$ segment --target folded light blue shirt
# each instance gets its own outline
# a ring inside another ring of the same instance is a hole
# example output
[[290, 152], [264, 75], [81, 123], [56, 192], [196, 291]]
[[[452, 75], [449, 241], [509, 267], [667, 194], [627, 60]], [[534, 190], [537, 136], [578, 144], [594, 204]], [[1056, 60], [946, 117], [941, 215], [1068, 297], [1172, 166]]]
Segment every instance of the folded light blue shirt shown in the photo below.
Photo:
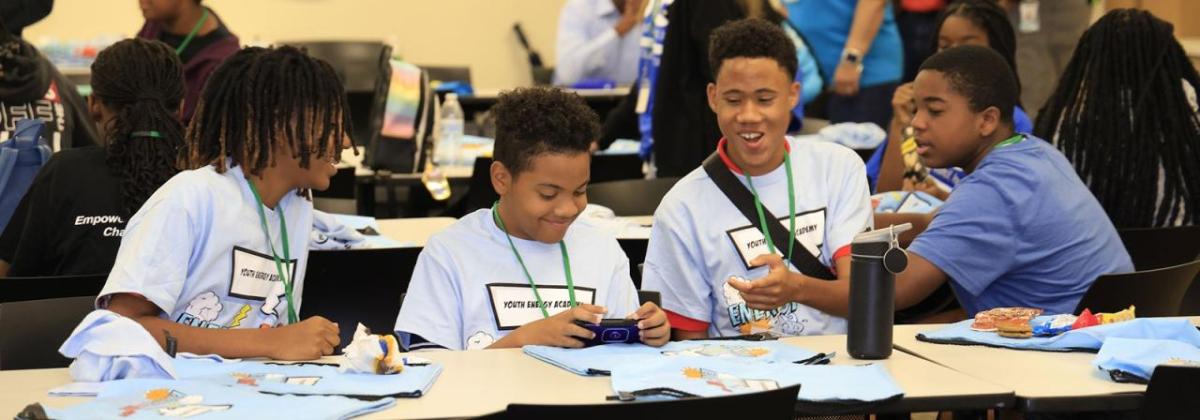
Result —
[[704, 397], [711, 397], [753, 392], [759, 392], [801, 384], [798, 400], [837, 403], [878, 401], [901, 397], [903, 392], [882, 365], [876, 364], [856, 366], [821, 366], [786, 364], [742, 363], [736, 360], [692, 357], [664, 359], [656, 362], [620, 365], [613, 369], [611, 382], [615, 392], [629, 392], [664, 387]]
[[389, 398], [367, 401], [338, 396], [310, 396], [270, 395], [246, 389], [192, 381], [153, 379], [132, 379], [111, 382], [101, 391], [96, 399], [64, 409], [46, 408], [46, 414], [52, 419], [112, 419], [116, 420], [177, 418], [197, 416], [203, 419], [302, 418], [343, 419], [356, 417], [385, 409], [394, 405], [394, 399]]
[[1153, 339], [1111, 338], [1104, 342], [1092, 364], [1102, 370], [1109, 372], [1118, 371], [1135, 376], [1143, 381], [1149, 381], [1156, 367], [1160, 365], [1175, 365], [1200, 366], [1200, 348], [1195, 344], [1172, 340]]
[[390, 397], [416, 398], [426, 394], [442, 371], [442, 367], [437, 363], [421, 366], [406, 366], [402, 372], [392, 375], [382, 375], [359, 373], [342, 373], [333, 365], [307, 363], [290, 364], [250, 361], [223, 363], [199, 359], [175, 359], [175, 366], [180, 379], [229, 386], [242, 387], [252, 390], [281, 394], [308, 395], [341, 395], [368, 399]]
[[[974, 344], [1025, 350], [1060, 351], [1098, 351], [1109, 338], [1131, 338], [1175, 340], [1195, 346], [1200, 346], [1200, 331], [1185, 318], [1143, 318], [1128, 321], [1090, 327], [1074, 330], [1052, 337], [1009, 338], [1000, 336], [994, 332], [983, 332], [970, 329], [972, 320], [964, 320], [936, 330], [920, 333], [916, 336], [919, 340], [946, 344]], [[1035, 323], [1049, 320], [1049, 315], [1036, 318]]]
[[642, 344], [609, 344], [580, 349], [571, 349], [543, 346], [524, 346], [523, 352], [538, 359], [580, 375], [604, 375], [621, 366], [638, 366], [644, 363], [675, 358], [709, 358], [734, 361], [741, 363], [790, 363], [812, 358], [816, 353], [800, 347], [776, 341], [696, 340], [671, 342], [660, 348], [653, 347]]

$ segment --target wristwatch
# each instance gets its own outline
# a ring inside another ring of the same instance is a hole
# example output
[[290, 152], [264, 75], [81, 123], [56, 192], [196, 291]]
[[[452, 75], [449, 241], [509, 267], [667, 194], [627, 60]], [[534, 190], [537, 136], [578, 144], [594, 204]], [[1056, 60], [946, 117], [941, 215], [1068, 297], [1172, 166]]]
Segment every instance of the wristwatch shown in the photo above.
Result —
[[854, 65], [860, 74], [863, 70], [863, 57], [861, 51], [853, 48], [845, 48], [842, 53], [841, 57], [841, 61], [848, 64]]

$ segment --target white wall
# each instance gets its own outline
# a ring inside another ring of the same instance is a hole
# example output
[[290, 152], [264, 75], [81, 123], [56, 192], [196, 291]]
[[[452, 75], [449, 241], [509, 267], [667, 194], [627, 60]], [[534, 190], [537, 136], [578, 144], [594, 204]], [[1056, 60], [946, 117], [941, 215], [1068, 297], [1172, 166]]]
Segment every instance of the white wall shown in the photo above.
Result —
[[[287, 40], [337, 39], [346, 40], [374, 39], [393, 43], [399, 53], [410, 62], [432, 65], [467, 65], [471, 67], [473, 82], [477, 88], [492, 89], [531, 84], [528, 61], [511, 30], [512, 23], [520, 20], [535, 49], [539, 51], [547, 65], [553, 65], [558, 13], [565, 0], [204, 0], [242, 40], [243, 44]], [[106, 35], [132, 36], [143, 23], [137, 0], [56, 0], [53, 12], [46, 19], [26, 29], [24, 36], [35, 43], [46, 36], [61, 40], [88, 39]]]

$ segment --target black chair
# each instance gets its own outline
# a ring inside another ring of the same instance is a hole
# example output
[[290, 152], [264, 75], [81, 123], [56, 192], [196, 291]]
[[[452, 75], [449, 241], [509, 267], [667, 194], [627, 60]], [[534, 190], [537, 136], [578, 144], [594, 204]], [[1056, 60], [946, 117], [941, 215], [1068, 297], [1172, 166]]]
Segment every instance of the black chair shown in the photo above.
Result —
[[648, 245], [648, 239], [618, 239], [619, 245], [625, 253], [629, 260], [631, 277], [636, 288], [640, 289], [642, 280], [642, 271], [640, 267], [645, 261]]
[[1155, 369], [1146, 391], [1141, 410], [1141, 417], [1145, 419], [1161, 419], [1165, 420], [1182, 419], [1195, 419], [1200, 410], [1200, 398], [1195, 397], [1200, 394], [1200, 366], [1181, 366], [1159, 365]]
[[643, 167], [643, 162], [637, 154], [597, 154], [592, 156], [590, 167], [590, 183], [593, 185], [606, 182], [624, 180], [639, 180], [644, 178]]
[[1112, 274], [1099, 277], [1092, 285], [1076, 307], [1076, 314], [1086, 308], [1094, 312], [1115, 312], [1135, 304], [1138, 317], [1152, 317], [1179, 316], [1182, 297], [1200, 270], [1200, 259], [1178, 265], [1157, 269], [1121, 274]]
[[440, 66], [420, 65], [428, 74], [431, 81], [446, 82], [451, 82], [455, 81], [464, 82], [470, 84], [472, 80], [470, 67], [466, 66]]
[[58, 353], [58, 349], [83, 318], [94, 309], [95, 295], [25, 301], [0, 303], [0, 370], [55, 368], [67, 367], [71, 361]]
[[664, 401], [615, 403], [584, 405], [542, 405], [510, 404], [505, 411], [484, 418], [505, 419], [558, 418], [569, 418], [573, 420], [603, 420], [620, 419], [625, 420], [683, 418], [721, 418], [794, 419], [799, 385], [769, 391], [708, 398], [688, 398]]
[[1122, 229], [1118, 232], [1137, 270], [1148, 270], [1172, 266], [1195, 260], [1200, 256], [1200, 226], [1181, 226], [1183, 227]]
[[[635, 179], [641, 181], [642, 174], [641, 170], [642, 164], [637, 155], [593, 155], [591, 162], [591, 183], [588, 188], [589, 202], [594, 202], [593, 191], [599, 184], [608, 181]], [[477, 157], [474, 163], [472, 175], [468, 182], [466, 195], [461, 205], [461, 214], [457, 212], [451, 214], [464, 215], [476, 210], [489, 207], [499, 198], [491, 184], [490, 169], [493, 159], [489, 157]], [[655, 207], [663, 194], [667, 191], [677, 178], [665, 178], [671, 180], [669, 185], [659, 193], [653, 203]], [[638, 213], [635, 215], [644, 215], [652, 213]]]
[[400, 306], [422, 248], [385, 248], [377, 249], [310, 251], [299, 314], [301, 319], [320, 315], [339, 325], [341, 342], [339, 349], [350, 343], [357, 324], [361, 323], [375, 333], [389, 333], [393, 330]]
[[658, 178], [654, 179], [638, 179], [596, 183], [589, 185], [587, 191], [589, 203], [600, 205], [610, 208], [617, 216], [629, 216], [652, 215], [664, 196], [678, 180], [678, 178]]
[[39, 277], [18, 277], [0, 278], [0, 303], [83, 296], [97, 296], [102, 289], [107, 279], [108, 273], [100, 274]]

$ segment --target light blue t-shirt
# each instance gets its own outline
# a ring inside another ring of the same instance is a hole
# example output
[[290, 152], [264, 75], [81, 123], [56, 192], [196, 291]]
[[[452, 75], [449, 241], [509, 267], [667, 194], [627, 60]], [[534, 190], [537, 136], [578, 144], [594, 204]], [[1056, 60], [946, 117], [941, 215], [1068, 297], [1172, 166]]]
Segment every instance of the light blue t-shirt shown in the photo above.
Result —
[[[857, 0], [784, 0], [791, 21], [800, 31], [808, 41], [821, 68], [827, 86], [832, 86], [832, 80], [850, 32]], [[887, 2], [883, 20], [873, 41], [863, 60], [863, 70], [860, 81], [862, 88], [899, 81], [902, 76], [904, 58], [900, 35], [893, 13], [891, 2]]]
[[[464, 217], [443, 231], [432, 236], [419, 256], [410, 284], [394, 327], [405, 348], [410, 348], [413, 333], [440, 347], [457, 350], [485, 348], [522, 325], [543, 318], [532, 289], [503, 232], [494, 222], [491, 209], [481, 209]], [[606, 318], [624, 318], [638, 309], [638, 297], [630, 276], [629, 262], [614, 236], [579, 219], [571, 224], [564, 239], [568, 252], [577, 302], [599, 305], [607, 309]], [[537, 286], [537, 291], [551, 316], [569, 308], [569, 298], [560, 246], [512, 237], [513, 241]]]
[[1097, 277], [1105, 274], [1131, 272], [1133, 268], [1130, 258], [1108, 216], [1062, 154], [1043, 140], [1028, 135], [1024, 141], [992, 150], [973, 172], [962, 179], [927, 229], [914, 240], [908, 250], [923, 257], [947, 274], [960, 301], [968, 314], [996, 307], [1025, 306], [1040, 308], [1050, 313], [1073, 313], [1077, 304]]
[[284, 271], [293, 285], [293, 300], [298, 314], [302, 294], [309, 236], [313, 226], [312, 202], [293, 191], [286, 192], [274, 209], [265, 209], [270, 241], [264, 232], [256, 200], [240, 167], [232, 167], [219, 174], [212, 165], [177, 174], [161, 186], [129, 221], [112, 270], [99, 296], [100, 307], [107, 306], [106, 298], [117, 293], [131, 293], [143, 296], [163, 311], [162, 318], [190, 326], [208, 328], [254, 328], [287, 324], [287, 299], [271, 249], [284, 259], [284, 246], [280, 229], [280, 211], [286, 220], [291, 261], [284, 264]]

